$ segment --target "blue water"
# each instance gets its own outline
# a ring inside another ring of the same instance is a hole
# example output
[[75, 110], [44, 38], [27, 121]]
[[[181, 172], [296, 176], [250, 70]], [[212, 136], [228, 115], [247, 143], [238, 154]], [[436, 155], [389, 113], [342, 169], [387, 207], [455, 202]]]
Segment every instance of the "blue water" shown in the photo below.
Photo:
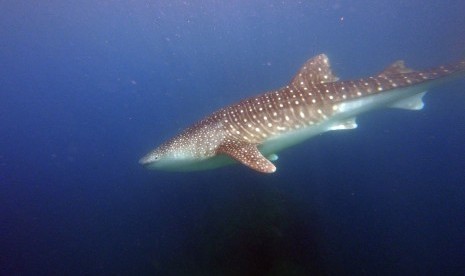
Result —
[[342, 78], [355, 78], [373, 74], [397, 59], [404, 59], [412, 68], [424, 68], [465, 58], [465, 2], [461, 0], [441, 1], [223, 1], [101, 1], [45, 1], [2, 1], [0, 23], [0, 275], [307, 275], [311, 274], [400, 275], [465, 275], [465, 79], [445, 84], [427, 94], [423, 111], [381, 110], [359, 117], [357, 130], [327, 133], [281, 153], [276, 174], [262, 175], [238, 165], [210, 171], [190, 173], [171, 173], [145, 170], [137, 162], [141, 156], [188, 125], [219, 108], [245, 97], [284, 85], [308, 58], [323, 52], [329, 55], [334, 71]]

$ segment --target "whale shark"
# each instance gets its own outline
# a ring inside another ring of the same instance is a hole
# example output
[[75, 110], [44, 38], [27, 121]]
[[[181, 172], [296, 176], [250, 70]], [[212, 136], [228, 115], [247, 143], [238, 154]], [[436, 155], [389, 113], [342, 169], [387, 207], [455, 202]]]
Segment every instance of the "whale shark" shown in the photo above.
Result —
[[156, 169], [172, 171], [190, 171], [212, 169], [235, 163], [240, 163], [256, 171], [263, 173], [274, 173], [277, 167], [272, 163], [277, 159], [277, 153], [317, 135], [329, 131], [357, 129], [356, 116], [380, 108], [397, 108], [411, 110], [421, 110], [424, 105], [422, 98], [429, 91], [442, 83], [465, 75], [465, 60], [424, 70], [418, 71], [408, 68], [402, 60], [396, 61], [376, 75], [354, 80], [341, 80], [333, 73], [327, 54], [320, 54], [308, 60], [286, 86], [246, 99], [225, 107], [206, 117], [159, 146], [140, 159], [139, 163], [150, 169]]

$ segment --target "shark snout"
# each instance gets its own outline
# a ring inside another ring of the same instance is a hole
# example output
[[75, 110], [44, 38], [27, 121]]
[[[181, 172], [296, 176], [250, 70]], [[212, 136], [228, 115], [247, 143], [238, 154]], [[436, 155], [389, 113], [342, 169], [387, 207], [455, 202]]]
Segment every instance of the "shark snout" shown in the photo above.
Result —
[[139, 164], [143, 165], [147, 165], [155, 162], [159, 160], [158, 155], [156, 155], [151, 153], [146, 155], [139, 160]]
[[148, 164], [150, 161], [147, 160], [147, 157], [143, 156], [145, 157], [142, 157], [141, 160], [140, 158], [138, 162], [140, 163], [138, 164], [144, 165]]

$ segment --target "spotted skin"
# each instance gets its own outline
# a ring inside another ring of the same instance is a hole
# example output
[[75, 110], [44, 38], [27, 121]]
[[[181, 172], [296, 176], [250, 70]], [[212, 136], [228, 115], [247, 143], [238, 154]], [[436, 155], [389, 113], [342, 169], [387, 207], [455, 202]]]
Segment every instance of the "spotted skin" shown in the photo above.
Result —
[[[225, 155], [259, 172], [270, 173], [275, 171], [276, 167], [260, 153], [260, 148], [267, 142], [287, 134], [304, 130], [321, 125], [341, 113], [341, 108], [344, 103], [355, 101], [408, 87], [416, 86], [461, 73], [465, 70], [465, 61], [447, 66], [442, 66], [428, 70], [420, 71], [415, 71], [406, 67], [402, 61], [397, 61], [376, 76], [355, 80], [339, 81], [331, 70], [329, 60], [325, 54], [321, 54], [306, 62], [289, 84], [281, 89], [267, 92], [256, 97], [246, 99], [217, 111], [168, 141], [141, 159], [140, 163], [153, 168], [163, 159], [172, 161], [172, 166], [176, 171], [176, 163], [186, 162], [187, 170], [205, 169], [212, 167], [190, 166], [199, 162], [221, 155]], [[354, 121], [341, 122], [342, 129], [350, 128]]]

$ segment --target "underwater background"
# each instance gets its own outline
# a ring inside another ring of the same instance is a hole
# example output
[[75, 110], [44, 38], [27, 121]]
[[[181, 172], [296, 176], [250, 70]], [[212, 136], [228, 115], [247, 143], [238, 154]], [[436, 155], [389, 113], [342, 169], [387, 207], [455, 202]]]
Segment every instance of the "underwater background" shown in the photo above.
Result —
[[187, 173], [175, 173], [145, 170], [137, 161], [147, 152], [195, 121], [228, 104], [285, 85], [306, 60], [319, 53], [327, 53], [336, 74], [343, 80], [376, 74], [395, 60], [404, 59], [409, 67], [421, 69], [465, 58], [465, 1], [427, 1], [212, 1], [27, 1], [0, 1], [0, 246], [0, 275], [358, 275], [388, 274], [417, 275], [465, 275], [465, 79], [445, 83], [424, 96], [425, 108], [418, 112], [388, 109], [371, 112], [359, 117], [357, 130], [326, 133], [280, 153], [276, 173], [264, 176], [239, 164], [215, 170]]

